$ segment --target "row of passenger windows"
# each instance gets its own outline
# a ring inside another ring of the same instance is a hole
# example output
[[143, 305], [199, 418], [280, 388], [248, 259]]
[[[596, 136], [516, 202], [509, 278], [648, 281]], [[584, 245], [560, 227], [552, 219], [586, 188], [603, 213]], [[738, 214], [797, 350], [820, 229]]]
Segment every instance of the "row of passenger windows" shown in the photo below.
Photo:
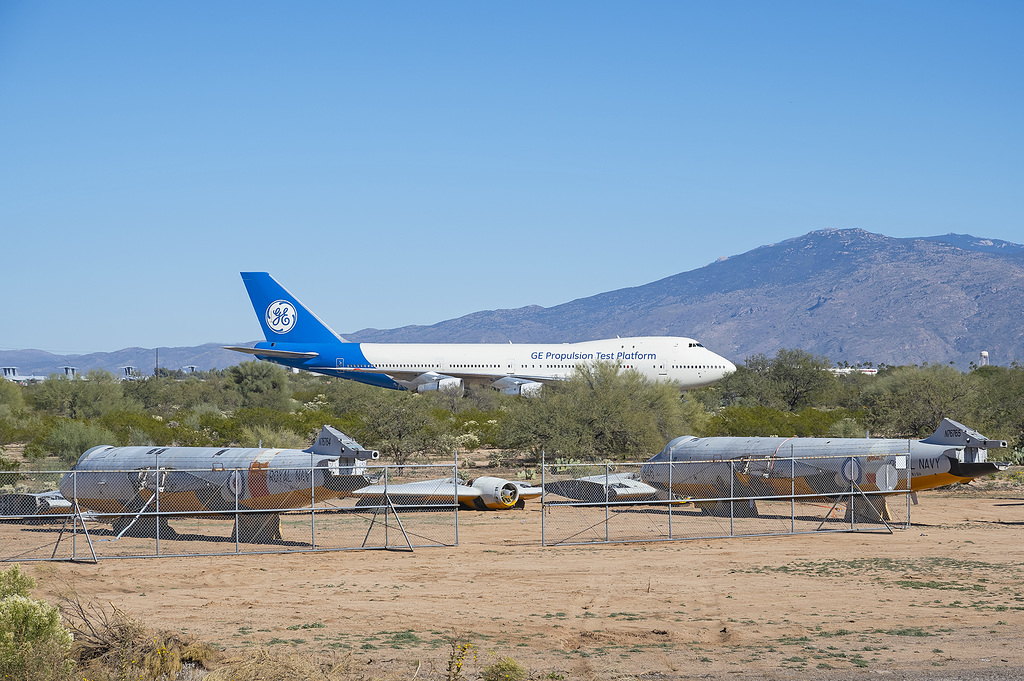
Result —
[[[390, 364], [373, 365], [365, 364], [351, 364], [341, 368], [414, 369], [412, 370], [439, 369], [440, 365]], [[486, 368], [501, 369], [503, 365], [495, 364], [458, 364], [449, 366], [453, 369], [482, 369]], [[725, 369], [724, 365], [672, 365], [671, 369]], [[532, 368], [564, 369], [575, 368], [576, 364], [568, 365], [521, 365], [521, 369]], [[623, 368], [634, 368], [633, 365], [619, 365]]]

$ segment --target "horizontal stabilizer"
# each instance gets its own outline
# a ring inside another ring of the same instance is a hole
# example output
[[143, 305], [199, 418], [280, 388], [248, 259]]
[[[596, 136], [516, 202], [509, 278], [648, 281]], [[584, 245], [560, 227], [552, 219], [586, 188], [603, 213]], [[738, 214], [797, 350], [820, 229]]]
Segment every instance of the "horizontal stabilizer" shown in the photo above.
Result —
[[1011, 465], [1007, 462], [977, 462], [965, 463], [955, 459], [950, 459], [950, 473], [955, 476], [966, 478], [974, 478], [994, 474], [1005, 470]]
[[319, 356], [318, 352], [303, 352], [282, 350], [259, 348], [240, 347], [232, 346], [223, 346], [221, 348], [248, 354], [267, 357], [273, 357], [289, 359], [311, 359]]

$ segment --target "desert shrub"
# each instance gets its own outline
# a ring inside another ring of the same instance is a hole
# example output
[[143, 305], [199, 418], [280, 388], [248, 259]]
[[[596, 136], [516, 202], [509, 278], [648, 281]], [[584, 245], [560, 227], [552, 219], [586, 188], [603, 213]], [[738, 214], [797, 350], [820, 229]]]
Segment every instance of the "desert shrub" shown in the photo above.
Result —
[[19, 478], [17, 471], [20, 466], [19, 462], [7, 458], [2, 455], [3, 450], [0, 447], [0, 487], [15, 484]]
[[258, 447], [292, 449], [304, 449], [309, 446], [308, 440], [304, 437], [284, 428], [278, 429], [268, 425], [256, 425], [251, 427], [247, 426], [242, 428], [238, 440], [238, 444], [243, 447]]
[[286, 412], [292, 409], [291, 390], [286, 369], [269, 362], [252, 361], [229, 367], [226, 371], [229, 385], [240, 394], [242, 407], [261, 407]]
[[14, 564], [9, 568], [0, 572], [0, 598], [5, 598], [9, 596], [16, 595], [30, 597], [30, 590], [36, 586], [35, 580], [29, 575], [23, 572], [18, 564]]
[[474, 433], [471, 432], [458, 435], [455, 439], [457, 448], [463, 451], [473, 452], [480, 447], [480, 438]]
[[511, 465], [518, 459], [518, 453], [513, 451], [503, 450], [492, 450], [488, 456], [488, 466], [492, 468], [503, 468]]
[[737, 405], [724, 408], [711, 418], [700, 434], [703, 436], [764, 437], [772, 436], [789, 437], [817, 437], [836, 436], [836, 431], [832, 430], [833, 425], [841, 421], [847, 422], [838, 429], [851, 432], [853, 436], [863, 435], [863, 428], [859, 427], [854, 428], [857, 422], [855, 413], [845, 409], [821, 410], [809, 407], [798, 411], [788, 411], [757, 405], [751, 406]]
[[507, 656], [502, 658], [493, 664], [485, 666], [481, 671], [481, 678], [485, 681], [523, 681], [529, 676], [528, 672], [525, 668], [512, 658]]
[[700, 403], [683, 394], [674, 386], [649, 380], [634, 370], [621, 370], [615, 363], [599, 363], [578, 366], [568, 380], [546, 387], [539, 397], [508, 402], [505, 415], [494, 424], [495, 444], [501, 448], [539, 452], [542, 448], [550, 455], [595, 458], [611, 458], [649, 454], [660, 450], [667, 440], [681, 433], [694, 432], [707, 417]]
[[69, 678], [73, 670], [73, 663], [66, 658], [72, 643], [71, 634], [62, 624], [59, 612], [56, 607], [29, 597], [29, 590], [35, 586], [35, 581], [21, 571], [17, 564], [0, 573], [0, 679], [55, 680]]
[[835, 422], [828, 427], [827, 432], [827, 436], [831, 437], [846, 438], [853, 438], [865, 436], [865, 428], [856, 419], [847, 417]]
[[173, 440], [173, 433], [160, 417], [148, 414], [136, 412], [118, 411], [105, 414], [100, 420], [100, 424], [105, 428], [116, 435], [118, 445], [148, 445], [152, 444], [169, 445]]
[[42, 445], [45, 451], [55, 454], [60, 457], [62, 461], [73, 464], [86, 450], [98, 445], [113, 445], [117, 443], [117, 437], [110, 431], [99, 425], [82, 421], [67, 419], [58, 419], [50, 431], [43, 440]]

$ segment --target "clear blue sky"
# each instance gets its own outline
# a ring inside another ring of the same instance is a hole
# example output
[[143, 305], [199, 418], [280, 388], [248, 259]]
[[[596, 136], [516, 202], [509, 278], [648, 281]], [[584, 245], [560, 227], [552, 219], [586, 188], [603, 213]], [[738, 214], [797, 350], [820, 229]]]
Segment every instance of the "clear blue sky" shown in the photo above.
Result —
[[0, 349], [38, 348], [61, 353], [253, 340], [261, 334], [237, 272], [267, 269], [339, 332], [436, 322], [483, 309], [553, 304], [651, 281], [816, 229], [856, 227], [897, 237], [958, 232], [1024, 242], [1024, 2], [299, 2], [35, 2], [4, 0], [0, 11]]

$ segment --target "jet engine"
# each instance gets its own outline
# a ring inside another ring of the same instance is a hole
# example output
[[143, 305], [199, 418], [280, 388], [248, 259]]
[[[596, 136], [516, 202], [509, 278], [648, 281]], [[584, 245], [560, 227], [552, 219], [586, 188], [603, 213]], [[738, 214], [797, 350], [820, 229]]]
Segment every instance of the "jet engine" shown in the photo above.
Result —
[[436, 391], [445, 392], [454, 392], [460, 395], [464, 392], [463, 380], [459, 378], [445, 376], [417, 385], [416, 390], [421, 393]]
[[480, 496], [473, 500], [478, 510], [492, 509], [497, 510], [512, 508], [520, 503], [518, 487], [510, 481], [493, 477], [481, 477], [474, 480], [469, 485], [481, 491]]
[[492, 387], [507, 395], [514, 395], [528, 397], [533, 397], [538, 396], [541, 392], [543, 384], [539, 382], [508, 376], [499, 379], [491, 383]]
[[502, 392], [509, 395], [516, 395], [526, 397], [534, 397], [539, 396], [542, 390], [543, 384], [535, 381], [530, 381], [519, 385], [504, 389]]

